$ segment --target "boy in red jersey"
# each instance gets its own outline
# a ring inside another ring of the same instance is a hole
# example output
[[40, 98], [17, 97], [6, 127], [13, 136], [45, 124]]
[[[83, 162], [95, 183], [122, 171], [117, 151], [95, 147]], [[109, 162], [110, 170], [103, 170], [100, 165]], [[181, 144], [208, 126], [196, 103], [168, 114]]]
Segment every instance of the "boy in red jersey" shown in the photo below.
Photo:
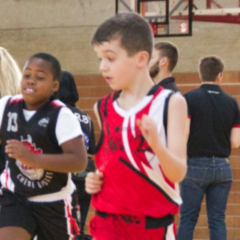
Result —
[[98, 170], [96, 173], [89, 173], [86, 180], [86, 192], [93, 194], [92, 204], [96, 210], [96, 214], [90, 222], [90, 230], [94, 240], [118, 240], [129, 239], [144, 240], [175, 239], [174, 215], [178, 212], [181, 201], [178, 190], [178, 183], [184, 178], [186, 171], [186, 129], [187, 109], [185, 100], [180, 95], [153, 84], [148, 72], [148, 63], [151, 56], [153, 40], [151, 29], [148, 24], [140, 15], [133, 13], [122, 13], [108, 19], [99, 26], [92, 39], [92, 45], [100, 60], [100, 69], [104, 78], [114, 92], [100, 99], [95, 106], [95, 112], [102, 130], [101, 137], [96, 149], [96, 166]]

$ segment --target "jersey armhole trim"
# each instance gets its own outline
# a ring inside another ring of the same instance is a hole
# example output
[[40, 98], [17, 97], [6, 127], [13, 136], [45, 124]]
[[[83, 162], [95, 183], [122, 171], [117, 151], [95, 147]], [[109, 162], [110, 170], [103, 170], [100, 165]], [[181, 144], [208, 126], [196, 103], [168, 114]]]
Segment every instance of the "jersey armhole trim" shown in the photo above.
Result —
[[[96, 146], [95, 147], [94, 151], [93, 151], [95, 155], [97, 153], [101, 146], [103, 142], [104, 137], [103, 130], [103, 122], [102, 115], [100, 110], [102, 102], [102, 98], [101, 100], [99, 100], [97, 104], [97, 108], [101, 124], [101, 128], [100, 137]], [[105, 112], [105, 109], [104, 110]]]
[[167, 129], [168, 115], [168, 111], [169, 101], [172, 96], [173, 96], [174, 92], [171, 92], [166, 99], [164, 107], [163, 118], [163, 123], [165, 131], [165, 134], [166, 140], [168, 139], [167, 136]]

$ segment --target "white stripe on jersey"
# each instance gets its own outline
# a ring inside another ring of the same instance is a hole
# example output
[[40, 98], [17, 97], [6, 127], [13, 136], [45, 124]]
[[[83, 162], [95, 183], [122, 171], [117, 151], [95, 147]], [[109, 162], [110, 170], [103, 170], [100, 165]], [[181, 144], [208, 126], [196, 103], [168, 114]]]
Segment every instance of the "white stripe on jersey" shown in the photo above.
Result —
[[163, 189], [163, 190], [172, 200], [180, 205], [182, 202], [179, 192], [178, 184], [175, 184], [175, 189], [173, 189], [165, 180], [162, 171], [161, 171], [159, 166], [159, 162], [158, 158], [154, 155], [148, 152], [146, 152], [146, 157], [152, 161], [148, 161], [152, 168], [150, 168], [144, 164], [142, 162], [142, 165], [148, 176], [151, 180]]
[[166, 240], [175, 240], [176, 239], [175, 236], [173, 226], [173, 224], [172, 224], [168, 226], [167, 229]]
[[51, 202], [65, 199], [67, 196], [71, 196], [71, 195], [74, 191], [76, 188], [71, 178], [71, 173], [68, 173], [68, 178], [67, 185], [60, 190], [59, 192], [54, 192], [54, 193], [38, 195], [39, 196], [28, 197], [28, 200], [32, 202]]
[[9, 168], [8, 166], [8, 162], [6, 162], [5, 170], [2, 172], [1, 177], [1, 181], [2, 187], [3, 187], [13, 192], [14, 192], [15, 188], [15, 185], [12, 180], [10, 176], [10, 172], [11, 173]]
[[[117, 113], [121, 115], [124, 119], [122, 129], [123, 129], [122, 134], [123, 142], [125, 151], [132, 165], [139, 171], [141, 171], [137, 165], [131, 150], [128, 137], [128, 131], [126, 131], [130, 124], [132, 134], [135, 136], [135, 118], [136, 114], [146, 106], [151, 100], [154, 96], [146, 96], [143, 100], [139, 102], [136, 106], [126, 111], [119, 107], [116, 101], [114, 101], [113, 105]], [[175, 190], [165, 181], [162, 171], [160, 169], [160, 161], [156, 156], [149, 152], [145, 152], [145, 155], [149, 162], [152, 168], [149, 167], [142, 163], [142, 165], [149, 178], [155, 183], [176, 203], [181, 204], [182, 202], [179, 192], [178, 184], [175, 184]], [[164, 89], [153, 101], [151, 104], [148, 116], [156, 122], [158, 134], [164, 146], [167, 146], [167, 142], [165, 129], [163, 125], [164, 115], [164, 108], [166, 101], [166, 99], [172, 91]]]
[[[165, 180], [163, 175], [159, 167], [159, 161], [161, 164], [161, 160], [149, 153], [146, 152], [147, 157], [150, 161], [149, 162], [152, 167], [152, 169], [150, 169], [146, 166], [144, 166], [145, 171], [149, 173], [148, 174], [149, 178], [162, 188], [173, 200], [179, 204], [183, 203], [182, 202], [179, 192], [179, 188], [178, 184], [175, 184], [175, 190], [171, 187], [169, 185]], [[158, 132], [160, 138], [164, 145], [165, 146], [167, 146], [167, 142], [165, 129], [163, 125], [163, 121], [159, 121], [164, 119], [164, 111], [165, 101], [166, 97], [172, 92], [169, 90], [164, 90], [154, 99], [151, 105], [149, 112], [149, 116], [154, 120], [157, 125], [158, 129], [157, 128]]]
[[168, 97], [171, 92], [170, 90], [163, 90], [153, 101], [150, 107], [149, 113], [149, 117], [154, 120], [157, 126], [157, 130], [162, 141], [164, 145], [165, 147], [166, 145], [166, 136], [165, 129], [163, 125], [164, 115], [164, 107], [166, 102], [166, 98]]
[[[128, 140], [128, 132], [126, 131], [122, 131], [122, 137], [123, 141], [124, 149], [129, 159], [132, 164], [138, 171], [140, 170], [137, 165], [131, 152], [130, 146]], [[124, 119], [122, 128], [125, 129], [127, 129], [129, 122], [129, 116], [125, 117]]]
[[[73, 228], [77, 227], [78, 228], [76, 221], [72, 216], [71, 214], [72, 206], [72, 198], [70, 195], [68, 198], [64, 199], [65, 207], [65, 213], [67, 228], [67, 232], [69, 235], [69, 240], [73, 240], [76, 239], [74, 234], [73, 231], [74, 229], [75, 231], [77, 230]], [[74, 225], [75, 223], [75, 227]], [[79, 229], [78, 230], [79, 232]]]
[[134, 115], [140, 111], [142, 109], [150, 102], [153, 97], [152, 95], [148, 95], [144, 97], [138, 104], [127, 110], [121, 109], [116, 100], [113, 103], [113, 107], [118, 114], [124, 118], [127, 116]]
[[[131, 130], [133, 134], [134, 137], [135, 135], [135, 114], [139, 112], [142, 109], [152, 100], [153, 96], [154, 95], [147, 95], [135, 106], [129, 109], [130, 110], [125, 110], [119, 107], [117, 101], [115, 101], [113, 102], [113, 106], [115, 110], [118, 114], [124, 118], [122, 129], [126, 129], [128, 128], [129, 121], [130, 119]], [[122, 131], [122, 134], [124, 147], [129, 159], [134, 167], [138, 170], [140, 170], [139, 169], [133, 157], [131, 152], [129, 143], [128, 142], [127, 131]]]

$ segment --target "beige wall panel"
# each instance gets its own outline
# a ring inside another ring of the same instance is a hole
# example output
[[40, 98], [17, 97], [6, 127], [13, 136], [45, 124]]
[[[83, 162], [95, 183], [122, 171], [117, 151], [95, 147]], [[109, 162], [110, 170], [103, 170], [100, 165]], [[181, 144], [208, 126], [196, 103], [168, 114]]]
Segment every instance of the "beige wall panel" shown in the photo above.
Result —
[[[87, 74], [99, 74], [97, 58], [90, 45], [90, 41], [93, 33], [98, 24], [108, 17], [114, 15], [115, 7], [115, 0], [15, 0], [0, 0], [0, 45], [7, 48], [17, 60], [22, 68], [26, 59], [31, 55], [37, 52], [42, 51], [48, 52], [58, 57], [61, 62], [64, 69], [71, 71], [74, 75]], [[206, 55], [215, 54], [223, 58], [228, 71], [236, 71], [240, 70], [240, 25], [236, 24], [229, 24], [198, 22], [193, 22], [193, 37], [159, 38], [154, 41], [161, 41], [165, 40], [170, 41], [176, 44], [180, 51], [180, 58], [175, 72], [196, 72], [199, 58]]]
[[161, 41], [170, 41], [177, 45], [180, 52], [180, 56], [178, 64], [174, 72], [196, 72], [198, 69], [198, 62], [201, 57], [214, 54], [220, 56], [224, 60], [225, 64], [225, 69], [229, 71], [239, 71], [240, 69], [240, 25], [236, 24], [230, 24], [199, 22], [193, 22], [193, 35], [190, 37], [159, 38], [155, 39], [156, 42]]
[[81, 27], [77, 28], [60, 28], [44, 29], [20, 30], [15, 30], [1, 31], [0, 41], [2, 46], [8, 49], [12, 55], [16, 58], [21, 68], [24, 64], [27, 58], [33, 54], [39, 52], [47, 52], [52, 54], [57, 57], [60, 61], [63, 69], [69, 70], [76, 75], [86, 74], [90, 74], [98, 69], [98, 62], [93, 51], [90, 43], [91, 37], [95, 28], [91, 27]]
[[115, 0], [0, 0], [0, 29], [44, 28], [53, 27], [83, 26], [90, 25], [95, 25], [107, 17], [114, 13], [115, 9]]

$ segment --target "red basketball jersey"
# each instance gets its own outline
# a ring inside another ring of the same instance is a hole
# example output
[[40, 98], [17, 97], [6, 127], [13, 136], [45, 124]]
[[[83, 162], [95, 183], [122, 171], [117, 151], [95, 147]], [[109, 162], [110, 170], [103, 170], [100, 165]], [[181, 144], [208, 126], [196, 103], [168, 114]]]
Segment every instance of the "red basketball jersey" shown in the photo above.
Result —
[[167, 111], [167, 103], [172, 92], [155, 85], [146, 96], [135, 106], [128, 110], [124, 110], [120, 108], [117, 102], [118, 92], [113, 93], [105, 97], [98, 102], [98, 109], [102, 126], [102, 134], [97, 149], [96, 158], [96, 163], [98, 170], [104, 173], [104, 183], [100, 192], [93, 196], [92, 204], [97, 210], [115, 214], [125, 214], [143, 216], [160, 217], [171, 213], [175, 215], [178, 211], [181, 200], [178, 189], [178, 185], [170, 182], [164, 174], [161, 168], [161, 160], [156, 157], [146, 141], [136, 124], [136, 120], [141, 118], [144, 113], [149, 116], [156, 122], [159, 136], [165, 146], [167, 145], [166, 128], [164, 121]]

